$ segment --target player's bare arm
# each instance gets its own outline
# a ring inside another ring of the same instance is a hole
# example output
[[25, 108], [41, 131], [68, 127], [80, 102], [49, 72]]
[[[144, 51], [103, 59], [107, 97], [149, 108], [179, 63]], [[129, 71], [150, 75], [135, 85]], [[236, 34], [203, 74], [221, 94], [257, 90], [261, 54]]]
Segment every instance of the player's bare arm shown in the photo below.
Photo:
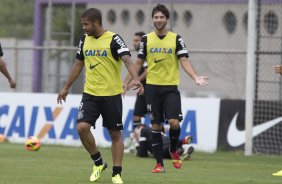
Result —
[[84, 66], [84, 62], [79, 60], [76, 60], [72, 67], [70, 74], [67, 81], [64, 86], [62, 90], [59, 93], [57, 98], [57, 102], [58, 104], [62, 104], [62, 99], [65, 103], [66, 100], [66, 97], [68, 94], [69, 89], [73, 83], [77, 78], [81, 72]]
[[274, 71], [278, 74], [282, 75], [282, 65], [277, 65], [274, 67]]
[[128, 71], [131, 76], [131, 79], [129, 76], [125, 81], [124, 85], [126, 85], [127, 86], [132, 79], [133, 78], [134, 83], [135, 87], [134, 90], [137, 90], [137, 94], [139, 94], [140, 95], [144, 93], [144, 88], [142, 84], [139, 79], [137, 71], [139, 71], [140, 70], [136, 70], [136, 68], [132, 61], [131, 57], [129, 55], [125, 55], [120, 58], [123, 60], [123, 61]]
[[143, 73], [139, 76], [139, 79], [140, 81], [145, 80], [147, 73], [147, 68], [146, 68]]
[[[134, 83], [133, 86], [131, 85], [133, 77], [129, 74], [131, 73], [128, 73], [125, 78], [123, 83], [123, 87], [125, 91], [130, 89], [130, 88], [134, 86]], [[134, 65], [136, 73], [137, 71], [137, 74], [140, 70], [142, 66], [142, 62], [143, 62], [141, 59], [137, 58], [137, 60]], [[146, 77], [146, 72], [147, 74], [146, 69], [138, 78], [139, 81], [141, 81], [145, 79]]]
[[128, 89], [129, 91], [130, 86], [129, 88], [129, 84], [132, 80], [132, 77], [128, 72], [123, 82], [124, 95]]
[[[147, 73], [147, 69], [144, 69], [144, 72], [140, 74], [142, 75], [139, 75], [138, 79], [140, 80], [138, 81], [142, 81], [145, 80]], [[123, 87], [128, 87], [126, 89], [128, 90], [134, 87], [134, 82], [132, 81], [126, 86]]]
[[190, 62], [188, 58], [184, 57], [182, 57], [179, 59], [182, 67], [187, 74], [194, 80], [197, 85], [204, 86], [208, 84], [207, 79], [209, 79], [209, 77], [204, 76], [200, 76], [198, 75], [193, 67]]
[[7, 69], [5, 61], [1, 58], [3, 57], [0, 57], [0, 70], [2, 74], [3, 72], [3, 75], [7, 78], [10, 85], [10, 88], [16, 88], [16, 82], [11, 76]]

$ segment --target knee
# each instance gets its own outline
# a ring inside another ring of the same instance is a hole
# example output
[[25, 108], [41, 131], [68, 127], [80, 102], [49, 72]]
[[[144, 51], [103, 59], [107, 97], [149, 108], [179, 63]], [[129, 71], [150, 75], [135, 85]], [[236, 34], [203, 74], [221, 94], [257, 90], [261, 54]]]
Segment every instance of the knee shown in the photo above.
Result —
[[112, 141], [117, 141], [121, 139], [122, 138], [121, 133], [122, 132], [118, 130], [118, 131], [109, 130], [109, 133]]
[[178, 129], [180, 127], [179, 122], [177, 119], [171, 119], [168, 121], [170, 125], [171, 130], [172, 129]]
[[86, 123], [78, 123], [76, 127], [77, 128], [77, 132], [80, 134], [83, 134], [88, 132], [89, 130], [90, 132], [90, 125], [89, 125]]

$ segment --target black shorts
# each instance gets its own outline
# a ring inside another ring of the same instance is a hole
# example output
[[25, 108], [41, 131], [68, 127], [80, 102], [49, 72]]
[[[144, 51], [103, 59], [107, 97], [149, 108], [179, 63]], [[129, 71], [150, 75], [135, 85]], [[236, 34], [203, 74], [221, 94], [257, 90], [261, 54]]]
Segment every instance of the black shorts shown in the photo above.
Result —
[[181, 100], [180, 93], [178, 90], [177, 86], [169, 86], [151, 85], [147, 84], [146, 87], [147, 110], [148, 113], [152, 124], [159, 124], [170, 119], [178, 119], [180, 122], [183, 119], [181, 109]]
[[109, 130], [121, 130], [123, 129], [122, 118], [122, 102], [121, 95], [109, 96], [96, 96], [90, 95], [86, 93], [83, 93], [82, 99], [79, 108], [77, 120], [77, 123], [81, 122], [85, 122], [91, 124], [95, 129], [96, 121], [99, 117], [101, 114], [103, 121], [103, 127], [105, 127]]
[[135, 103], [134, 112], [134, 116], [138, 116], [143, 117], [146, 115], [147, 111], [146, 103], [146, 99], [145, 94], [141, 95], [137, 95]]

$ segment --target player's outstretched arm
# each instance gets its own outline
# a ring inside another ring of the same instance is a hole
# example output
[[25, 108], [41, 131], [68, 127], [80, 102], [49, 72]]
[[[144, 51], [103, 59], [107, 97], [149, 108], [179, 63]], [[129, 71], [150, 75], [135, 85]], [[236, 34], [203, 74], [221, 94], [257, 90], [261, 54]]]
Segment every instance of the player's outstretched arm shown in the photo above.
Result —
[[77, 78], [81, 72], [84, 66], [84, 62], [79, 60], [76, 60], [72, 67], [71, 71], [69, 75], [68, 79], [63, 88], [58, 94], [57, 98], [57, 102], [58, 104], [62, 104], [62, 101], [66, 102], [66, 97], [68, 93], [69, 89], [73, 83]]
[[197, 85], [204, 86], [208, 84], [207, 79], [209, 79], [209, 77], [203, 76], [199, 76], [196, 72], [188, 59], [189, 58], [183, 57], [182, 57], [179, 59], [182, 66], [182, 67], [187, 74], [194, 80]]

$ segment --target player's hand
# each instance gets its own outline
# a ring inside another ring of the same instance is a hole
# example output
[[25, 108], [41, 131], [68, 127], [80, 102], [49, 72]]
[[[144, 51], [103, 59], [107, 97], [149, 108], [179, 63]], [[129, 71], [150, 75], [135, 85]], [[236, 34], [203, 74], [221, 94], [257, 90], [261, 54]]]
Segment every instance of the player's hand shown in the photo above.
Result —
[[130, 89], [134, 87], [135, 85], [134, 81], [131, 81], [128, 85], [128, 89]]
[[124, 83], [122, 86], [123, 90], [122, 94], [121, 92], [122, 97], [124, 97], [126, 93], [126, 92], [128, 89], [127, 84]]
[[278, 74], [282, 75], [282, 65], [277, 65], [274, 67], [274, 71]]
[[209, 77], [201, 76], [199, 76], [195, 78], [195, 81], [197, 85], [204, 86], [208, 84], [207, 79], [209, 79]]
[[134, 86], [133, 90], [137, 90], [137, 94], [140, 95], [142, 95], [144, 92], [144, 88], [141, 82], [139, 81], [133, 81], [134, 85]]
[[9, 79], [10, 87], [11, 88], [16, 88], [16, 80], [15, 82], [12, 78], [10, 81]]
[[66, 97], [68, 94], [68, 90], [66, 90], [63, 88], [58, 94], [57, 99], [57, 103], [62, 105], [62, 99], [65, 103], [66, 101]]

